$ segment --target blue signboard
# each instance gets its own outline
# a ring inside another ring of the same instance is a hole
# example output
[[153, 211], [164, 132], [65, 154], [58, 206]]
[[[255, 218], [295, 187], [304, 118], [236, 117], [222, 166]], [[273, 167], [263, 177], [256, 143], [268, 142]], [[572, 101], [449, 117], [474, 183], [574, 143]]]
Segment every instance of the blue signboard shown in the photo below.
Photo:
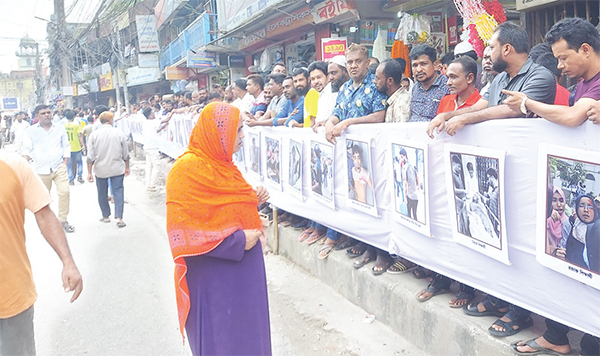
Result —
[[4, 110], [17, 110], [19, 109], [18, 98], [13, 97], [10, 97], [6, 98], [2, 98], [2, 106]]
[[188, 54], [187, 67], [192, 68], [213, 68], [218, 66], [216, 53], [210, 52], [198, 52], [194, 54], [190, 53]]

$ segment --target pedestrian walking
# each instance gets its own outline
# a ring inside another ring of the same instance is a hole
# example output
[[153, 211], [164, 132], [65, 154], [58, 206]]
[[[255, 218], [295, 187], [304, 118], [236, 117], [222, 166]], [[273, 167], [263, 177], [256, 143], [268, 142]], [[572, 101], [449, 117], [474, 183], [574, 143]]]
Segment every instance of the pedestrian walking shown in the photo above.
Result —
[[96, 183], [98, 194], [98, 200], [102, 215], [101, 222], [110, 223], [111, 210], [108, 200], [108, 193], [109, 181], [112, 187], [115, 209], [115, 218], [117, 222], [117, 226], [120, 228], [127, 226], [123, 220], [124, 198], [124, 187], [123, 182], [125, 177], [129, 175], [129, 152], [127, 142], [123, 133], [119, 130], [113, 127], [113, 113], [109, 111], [104, 111], [98, 118], [100, 122], [100, 126], [89, 135], [88, 142], [88, 153], [87, 157], [88, 167], [88, 182], [94, 182], [93, 172], [96, 177]]

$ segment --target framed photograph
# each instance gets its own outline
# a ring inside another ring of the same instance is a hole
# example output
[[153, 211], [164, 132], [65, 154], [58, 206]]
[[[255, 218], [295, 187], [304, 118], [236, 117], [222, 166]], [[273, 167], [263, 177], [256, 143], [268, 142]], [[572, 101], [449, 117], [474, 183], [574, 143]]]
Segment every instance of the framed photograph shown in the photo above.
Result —
[[389, 149], [390, 155], [387, 162], [391, 174], [388, 180], [393, 183], [388, 185], [391, 189], [393, 208], [392, 214], [396, 221], [428, 237], [432, 236], [430, 232], [428, 197], [427, 175], [428, 159], [427, 150], [428, 148], [426, 143], [400, 139], [391, 139]]
[[266, 167], [265, 171], [267, 180], [269, 182], [275, 187], [282, 191], [281, 166], [281, 138], [275, 137], [264, 133], [264, 150], [265, 156], [264, 160]]
[[243, 172], [247, 172], [247, 169], [245, 161], [245, 147], [244, 140], [242, 140], [242, 144], [240, 148], [237, 152], [233, 154], [232, 159], [233, 161], [239, 169]]
[[451, 214], [451, 223], [453, 227], [453, 234], [456, 241], [506, 264], [510, 264], [508, 254], [504, 213], [504, 165], [505, 151], [486, 149], [479, 147], [465, 146], [446, 144], [445, 149], [445, 159], [446, 163], [448, 200]]
[[247, 131], [247, 139], [249, 152], [248, 157], [249, 155], [248, 169], [252, 172], [258, 177], [262, 180], [261, 167], [261, 148], [260, 131]]
[[371, 139], [354, 135], [346, 135], [345, 146], [346, 150], [347, 176], [347, 201], [348, 205], [355, 209], [377, 217], [378, 216], [372, 172], [371, 157]]
[[297, 141], [293, 139], [289, 139], [288, 166], [288, 184], [291, 189], [289, 190], [291, 194], [300, 199], [304, 201], [303, 190], [303, 172], [302, 168], [303, 156], [303, 146], [302, 141]]
[[536, 258], [541, 264], [600, 290], [600, 196], [600, 152], [589, 151], [549, 145], [540, 145], [539, 153], [538, 194], [536, 248]]
[[335, 210], [334, 191], [334, 146], [331, 144], [323, 140], [311, 140], [310, 146], [311, 162], [311, 185], [312, 195], [315, 199]]

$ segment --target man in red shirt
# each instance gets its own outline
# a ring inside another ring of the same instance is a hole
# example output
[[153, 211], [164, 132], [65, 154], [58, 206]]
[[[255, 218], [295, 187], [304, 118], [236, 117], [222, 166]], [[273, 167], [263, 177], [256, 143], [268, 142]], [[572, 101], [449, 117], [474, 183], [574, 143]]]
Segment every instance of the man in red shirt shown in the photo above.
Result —
[[475, 85], [475, 80], [477, 77], [477, 64], [473, 59], [467, 56], [462, 56], [453, 60], [448, 67], [446, 74], [448, 78], [447, 84], [451, 93], [442, 98], [438, 107], [438, 114], [446, 112], [454, 111], [461, 108], [471, 106], [477, 102], [481, 97], [479, 92]]

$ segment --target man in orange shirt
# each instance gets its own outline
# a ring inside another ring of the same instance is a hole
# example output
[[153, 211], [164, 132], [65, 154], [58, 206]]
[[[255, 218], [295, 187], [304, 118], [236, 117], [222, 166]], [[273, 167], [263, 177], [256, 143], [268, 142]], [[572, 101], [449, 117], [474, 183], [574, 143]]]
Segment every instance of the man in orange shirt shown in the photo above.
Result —
[[448, 67], [446, 74], [448, 78], [447, 84], [451, 93], [442, 98], [438, 107], [438, 114], [457, 110], [466, 107], [471, 106], [477, 102], [481, 97], [479, 92], [475, 85], [475, 81], [477, 77], [477, 64], [472, 58], [465, 56], [461, 56], [452, 61]]
[[65, 292], [74, 291], [71, 302], [78, 298], [83, 288], [82, 278], [72, 258], [63, 227], [50, 208], [51, 197], [40, 178], [23, 158], [17, 155], [0, 153], [0, 175], [2, 183], [0, 187], [0, 324], [0, 355], [35, 355], [33, 319], [33, 305], [37, 297], [30, 264], [25, 245], [25, 209], [32, 211], [43, 236], [59, 256], [63, 264], [62, 277]]

